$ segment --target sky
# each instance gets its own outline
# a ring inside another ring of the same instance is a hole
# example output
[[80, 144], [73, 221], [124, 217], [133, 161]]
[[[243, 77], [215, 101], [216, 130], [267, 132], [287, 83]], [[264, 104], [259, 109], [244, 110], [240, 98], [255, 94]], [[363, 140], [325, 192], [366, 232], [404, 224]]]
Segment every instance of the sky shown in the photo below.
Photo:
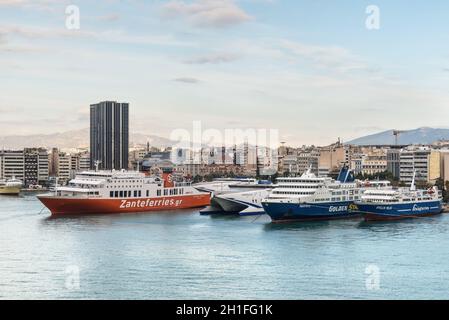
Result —
[[[294, 0], [100, 0], [96, 1], [34, 0], [0, 0], [0, 135], [50, 133], [81, 129], [89, 126], [89, 105], [104, 100], [114, 100], [130, 103], [130, 131], [168, 137], [176, 129], [191, 130], [193, 121], [201, 121], [202, 127], [221, 130], [237, 128], [277, 129], [281, 140], [291, 145], [328, 144], [340, 138], [344, 141], [389, 129], [412, 129], [425, 126], [447, 128], [449, 124], [449, 24], [447, 17], [449, 2], [442, 0], [434, 0], [430, 3], [416, 0], [316, 0], [312, 1]], [[373, 5], [379, 9], [379, 29], [367, 28], [366, 22], [373, 12], [367, 12], [367, 7]], [[79, 10], [79, 28], [67, 28], [67, 19], [73, 18], [72, 11], [65, 13], [68, 5], [75, 5]]]

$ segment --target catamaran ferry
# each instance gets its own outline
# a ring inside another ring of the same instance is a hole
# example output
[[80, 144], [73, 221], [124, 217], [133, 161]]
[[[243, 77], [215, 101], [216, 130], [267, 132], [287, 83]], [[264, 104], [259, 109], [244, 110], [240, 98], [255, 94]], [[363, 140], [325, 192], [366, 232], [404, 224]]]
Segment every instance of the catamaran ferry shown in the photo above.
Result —
[[264, 210], [271, 218], [273, 222], [324, 220], [348, 218], [360, 216], [360, 213], [355, 210], [354, 202], [359, 200], [364, 191], [368, 188], [381, 188], [389, 185], [389, 181], [356, 182], [352, 173], [347, 166], [341, 169], [337, 180], [327, 177], [318, 177], [309, 170], [299, 177], [278, 178], [276, 187], [262, 203]]
[[163, 173], [161, 177], [150, 177], [141, 172], [123, 171], [88, 171], [77, 174], [75, 178], [69, 182], [68, 186], [56, 187], [54, 193], [37, 197], [51, 212], [53, 216], [62, 215], [126, 213], [130, 213], [191, 208], [208, 206], [210, 202], [210, 193], [198, 191], [186, 182], [173, 182], [169, 173]]
[[237, 215], [243, 216], [260, 215], [265, 213], [261, 203], [268, 196], [272, 189], [257, 189], [255, 190], [248, 190], [237, 192], [230, 192], [219, 194], [214, 194], [211, 200], [211, 205], [199, 212], [203, 215], [210, 215], [214, 214], [229, 215]]
[[436, 186], [427, 190], [416, 190], [415, 181], [414, 175], [410, 188], [386, 189], [377, 189], [366, 190], [359, 201], [355, 201], [358, 209], [364, 216], [366, 221], [385, 220], [395, 220], [407, 218], [413, 218], [438, 214], [442, 213], [443, 209], [442, 199], [441, 195]]

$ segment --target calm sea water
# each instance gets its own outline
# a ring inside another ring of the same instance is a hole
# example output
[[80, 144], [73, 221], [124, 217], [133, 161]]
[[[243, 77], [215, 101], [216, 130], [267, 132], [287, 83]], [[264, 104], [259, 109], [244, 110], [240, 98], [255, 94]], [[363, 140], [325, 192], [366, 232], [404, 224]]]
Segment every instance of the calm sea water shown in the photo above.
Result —
[[301, 299], [363, 299], [367, 298], [376, 299], [449, 299], [449, 215], [399, 222], [366, 224], [358, 220], [276, 225], [270, 224], [269, 217], [218, 217], [200, 216], [197, 210], [143, 214], [51, 219], [36, 198], [32, 195], [19, 198], [0, 196], [0, 298], [41, 299]]

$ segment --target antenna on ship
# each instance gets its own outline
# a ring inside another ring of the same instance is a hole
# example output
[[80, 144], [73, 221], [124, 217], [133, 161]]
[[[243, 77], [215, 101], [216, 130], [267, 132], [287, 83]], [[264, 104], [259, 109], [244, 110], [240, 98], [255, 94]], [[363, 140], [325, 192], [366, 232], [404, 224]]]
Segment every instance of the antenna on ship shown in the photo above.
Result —
[[55, 195], [57, 194], [58, 182], [59, 177], [57, 175], [55, 178], [55, 189], [54, 187], [55, 191], [54, 189]]
[[306, 172], [309, 176], [312, 172], [312, 164], [310, 164], [308, 169], [307, 170]]
[[414, 170], [413, 174], [412, 183], [411, 181], [410, 191], [415, 191], [416, 189], [415, 180], [416, 174], [416, 170]]
[[95, 163], [95, 170], [97, 173], [100, 163], [102, 162], [98, 160], [96, 160]]

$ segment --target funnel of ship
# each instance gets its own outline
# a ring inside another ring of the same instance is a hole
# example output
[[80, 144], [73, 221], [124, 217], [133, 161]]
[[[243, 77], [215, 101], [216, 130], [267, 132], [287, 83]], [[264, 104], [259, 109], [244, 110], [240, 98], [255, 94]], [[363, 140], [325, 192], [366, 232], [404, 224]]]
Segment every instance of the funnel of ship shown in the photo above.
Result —
[[174, 181], [173, 172], [173, 168], [171, 167], [164, 167], [159, 169], [163, 170], [162, 171], [162, 178], [164, 182], [164, 188], [169, 188], [174, 187]]

